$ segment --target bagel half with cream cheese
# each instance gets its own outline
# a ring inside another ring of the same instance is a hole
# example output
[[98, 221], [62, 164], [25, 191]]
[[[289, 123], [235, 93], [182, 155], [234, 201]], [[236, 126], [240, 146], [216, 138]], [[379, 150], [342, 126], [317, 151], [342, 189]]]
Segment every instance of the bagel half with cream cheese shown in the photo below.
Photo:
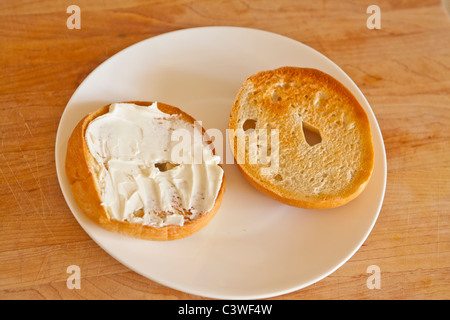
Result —
[[[338, 207], [347, 203], [356, 197], [363, 191], [371, 176], [374, 163], [374, 154], [369, 120], [363, 108], [349, 90], [338, 81], [329, 75], [316, 69], [292, 67], [282, 67], [274, 70], [262, 71], [247, 78], [238, 91], [231, 113], [229, 123], [229, 139], [235, 160], [240, 170], [250, 183], [260, 191], [284, 203], [297, 207], [317, 209]], [[315, 141], [308, 141], [309, 136], [315, 136]]]
[[[134, 101], [107, 105], [85, 116], [74, 129], [68, 143], [65, 165], [66, 173], [74, 197], [81, 211], [90, 219], [107, 230], [142, 239], [163, 241], [183, 238], [197, 232], [209, 223], [221, 205], [225, 188], [225, 177], [218, 157], [214, 153], [204, 129], [196, 123], [194, 118], [177, 108], [163, 103]], [[195, 134], [201, 137], [199, 143], [193, 143]], [[173, 138], [173, 133], [178, 133], [177, 137]], [[195, 152], [197, 160], [192, 159]]]

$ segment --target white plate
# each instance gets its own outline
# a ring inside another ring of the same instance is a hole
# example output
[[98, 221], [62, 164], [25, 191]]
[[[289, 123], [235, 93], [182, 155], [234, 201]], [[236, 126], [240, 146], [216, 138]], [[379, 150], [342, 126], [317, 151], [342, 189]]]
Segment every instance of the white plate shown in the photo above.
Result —
[[[58, 177], [64, 197], [78, 222], [96, 243], [117, 260], [136, 272], [166, 286], [189, 293], [212, 298], [231, 299], [254, 299], [271, 297], [301, 289], [329, 275], [347, 261], [365, 241], [376, 221], [384, 197], [386, 178], [386, 157], [381, 133], [375, 117], [366, 99], [351, 79], [329, 59], [306, 45], [285, 37], [260, 30], [232, 27], [206, 27], [175, 31], [142, 41], [118, 53], [100, 65], [85, 79], [72, 96], [61, 118], [56, 140], [56, 162]], [[222, 206], [210, 224], [199, 232], [187, 238], [170, 242], [154, 242], [134, 239], [105, 231], [92, 223], [81, 212], [74, 201], [65, 175], [64, 162], [68, 138], [76, 125], [87, 113], [111, 102], [134, 100], [159, 101], [180, 107], [203, 123], [204, 128], [217, 128], [225, 132], [232, 104], [239, 87], [247, 77], [259, 71], [286, 65], [317, 68], [335, 77], [351, 91], [367, 112], [372, 129], [375, 157], [373, 176], [365, 190], [360, 196], [343, 207], [319, 211], [299, 209], [282, 204], [257, 192], [241, 175], [235, 165], [224, 164], [227, 186]]]

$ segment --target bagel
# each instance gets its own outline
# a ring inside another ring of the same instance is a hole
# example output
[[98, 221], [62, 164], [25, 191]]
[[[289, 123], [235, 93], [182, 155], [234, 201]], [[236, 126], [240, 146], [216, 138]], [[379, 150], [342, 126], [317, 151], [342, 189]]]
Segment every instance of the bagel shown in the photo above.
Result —
[[[282, 67], [277, 69], [259, 72], [247, 78], [239, 89], [232, 108], [229, 121], [229, 139], [234, 158], [241, 172], [256, 189], [277, 200], [292, 206], [311, 209], [322, 209], [338, 207], [347, 203], [359, 195], [367, 185], [372, 173], [374, 164], [374, 155], [370, 125], [366, 112], [349, 90], [331, 76], [317, 69], [293, 67]], [[308, 141], [309, 136], [315, 136], [316, 141]]]
[[[203, 128], [195, 125], [195, 119], [178, 108], [163, 103], [153, 102], [132, 101], [123, 103], [115, 103], [104, 106], [85, 116], [77, 125], [69, 138], [65, 163], [66, 174], [75, 200], [83, 213], [90, 219], [106, 230], [141, 239], [160, 241], [180, 239], [191, 235], [205, 227], [212, 219], [221, 205], [225, 188], [225, 177], [218, 157], [213, 152]], [[174, 150], [180, 145], [170, 137], [178, 128], [191, 135], [197, 130], [203, 138], [200, 144], [187, 143], [195, 149], [188, 150], [187, 157], [174, 159]], [[181, 159], [192, 160], [192, 151], [202, 154], [201, 162], [185, 161]]]

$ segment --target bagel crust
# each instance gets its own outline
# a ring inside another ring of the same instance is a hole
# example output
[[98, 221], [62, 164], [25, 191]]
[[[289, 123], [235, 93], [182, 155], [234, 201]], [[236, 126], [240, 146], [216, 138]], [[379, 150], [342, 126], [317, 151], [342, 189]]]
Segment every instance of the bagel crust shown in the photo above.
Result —
[[[186, 220], [182, 226], [178, 225], [168, 225], [160, 227], [155, 227], [138, 223], [132, 223], [125, 221], [116, 220], [109, 215], [102, 204], [100, 187], [96, 177], [95, 169], [96, 161], [90, 152], [85, 137], [85, 133], [89, 123], [98, 117], [108, 113], [110, 105], [106, 105], [87, 115], [80, 121], [73, 131], [69, 139], [66, 157], [65, 166], [66, 173], [74, 198], [82, 212], [91, 220], [103, 228], [110, 231], [132, 237], [146, 240], [163, 241], [180, 239], [196, 233], [207, 225], [218, 211], [222, 201], [225, 189], [225, 176], [222, 174], [222, 182], [212, 209], [200, 215], [195, 220]], [[179, 118], [194, 125], [195, 119], [178, 108], [158, 102], [158, 109], [163, 112], [170, 115], [179, 115]], [[142, 106], [150, 106], [154, 102], [133, 101], [124, 103], [131, 103]], [[185, 210], [184, 214], [188, 215], [189, 212]], [[203, 133], [206, 131], [202, 128]]]
[[[368, 184], [374, 165], [374, 155], [370, 125], [366, 112], [349, 90], [338, 81], [329, 75], [316, 69], [292, 67], [282, 67], [274, 70], [262, 71], [247, 78], [238, 91], [231, 111], [229, 123], [229, 139], [234, 156], [240, 171], [257, 190], [281, 202], [301, 208], [318, 209], [334, 208], [345, 204], [358, 196]], [[247, 143], [244, 148], [239, 149], [239, 141], [253, 141], [258, 141], [257, 148], [258, 156], [262, 153], [261, 144], [268, 143], [269, 163], [251, 161], [255, 154]], [[272, 137], [270, 132], [276, 132], [277, 143], [272, 145], [270, 140], [261, 139], [261, 131], [266, 131], [266, 135]], [[306, 137], [312, 132], [320, 136], [319, 142], [310, 145]], [[239, 162], [238, 155], [241, 149], [244, 154]]]

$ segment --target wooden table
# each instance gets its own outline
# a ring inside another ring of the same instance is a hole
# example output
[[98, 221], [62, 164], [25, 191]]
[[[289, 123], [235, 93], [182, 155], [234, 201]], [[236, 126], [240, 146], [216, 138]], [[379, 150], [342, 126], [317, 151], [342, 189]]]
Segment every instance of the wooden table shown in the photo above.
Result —
[[[385, 143], [388, 162], [388, 176], [385, 200], [378, 220], [371, 234], [357, 253], [333, 274], [311, 286], [274, 299], [450, 299], [450, 20], [441, 2], [435, 0], [413, 1], [317, 1], [110, 1], [74, 0], [81, 10], [81, 29], [67, 29], [68, 3], [63, 1], [1, 1], [0, 8], [0, 129], [0, 299], [198, 299], [203, 298], [171, 289], [140, 276], [115, 260], [94, 243], [75, 220], [62, 195], [56, 175], [54, 150], [56, 133], [60, 118], [70, 97], [85, 77], [101, 63], [119, 51], [141, 40], [173, 30], [201, 26], [220, 25], [243, 26], [266, 30], [287, 36], [302, 42], [323, 53], [343, 68], [361, 89], [370, 103], [379, 122]], [[68, 265], [78, 265], [82, 271], [81, 290], [69, 290], [66, 286]], [[369, 29], [366, 22], [370, 15], [366, 11], [370, 4], [379, 5], [381, 12], [381, 29]], [[367, 284], [369, 265], [377, 265], [381, 272], [381, 288], [369, 290]]]

